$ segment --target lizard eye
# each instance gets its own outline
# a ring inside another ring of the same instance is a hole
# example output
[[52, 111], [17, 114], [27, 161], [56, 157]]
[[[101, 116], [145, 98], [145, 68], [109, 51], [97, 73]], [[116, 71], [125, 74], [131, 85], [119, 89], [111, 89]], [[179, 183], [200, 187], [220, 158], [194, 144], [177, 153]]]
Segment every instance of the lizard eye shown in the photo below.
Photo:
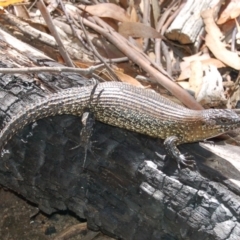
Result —
[[225, 118], [222, 118], [216, 121], [220, 124], [228, 124], [229, 122], [229, 120]]

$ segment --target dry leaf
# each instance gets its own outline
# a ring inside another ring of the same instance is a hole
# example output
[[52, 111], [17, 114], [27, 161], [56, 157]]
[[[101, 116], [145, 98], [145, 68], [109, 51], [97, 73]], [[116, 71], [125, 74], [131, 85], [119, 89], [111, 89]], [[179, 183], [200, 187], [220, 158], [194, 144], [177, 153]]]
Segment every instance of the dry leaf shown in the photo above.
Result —
[[213, 58], [208, 58], [210, 59], [202, 60], [202, 64], [205, 66], [210, 65], [215, 66], [217, 68], [222, 68], [227, 66], [221, 61], [217, 59]]
[[148, 26], [142, 23], [132, 22], [123, 22], [119, 27], [118, 32], [122, 35], [126, 37], [130, 36], [138, 38], [160, 38], [161, 36], [161, 34], [151, 27]]
[[117, 20], [121, 22], [129, 22], [130, 20], [130, 19], [125, 10], [117, 5], [116, 4], [108, 3], [101, 3], [103, 4], [91, 5], [93, 6], [78, 5], [78, 7], [94, 16], [111, 18]]
[[199, 95], [198, 94], [202, 86], [203, 76], [203, 66], [201, 61], [194, 61], [190, 63], [191, 74], [189, 79], [189, 83], [190, 89], [194, 91], [195, 93], [195, 97]]
[[6, 0], [0, 0], [0, 6], [2, 7], [6, 7], [10, 5], [15, 5], [13, 4], [25, 2], [25, 0], [10, 0], [4, 1]]
[[188, 64], [192, 62], [193, 61], [199, 61], [207, 59], [211, 58], [210, 57], [208, 53], [202, 53], [201, 51], [197, 53], [196, 54], [185, 57], [183, 57], [184, 63], [188, 63]]
[[220, 60], [227, 65], [237, 70], [240, 70], [240, 59], [237, 53], [233, 52], [230, 51], [226, 49], [225, 44], [219, 39], [223, 39], [223, 37], [221, 32], [217, 26], [214, 20], [213, 14], [213, 10], [212, 9], [208, 9], [208, 10], [203, 11], [201, 15], [206, 26], [205, 27], [207, 34], [205, 38], [205, 43], [207, 46], [209, 48], [216, 58]]
[[185, 80], [189, 78], [191, 74], [190, 66], [186, 67], [185, 66], [184, 70], [182, 70], [180, 75], [177, 80], [178, 81], [180, 81]]
[[207, 69], [205, 69], [205, 75], [203, 78], [203, 80], [200, 91], [199, 91], [197, 97], [196, 95], [196, 100], [201, 103], [201, 105], [208, 108], [211, 107], [217, 107], [225, 105], [226, 101], [226, 99], [224, 95], [224, 90], [222, 80], [222, 78], [216, 67], [212, 66], [211, 66]]
[[138, 22], [139, 20], [138, 12], [137, 11], [135, 7], [132, 7], [130, 11], [130, 22]]
[[144, 88], [144, 86], [138, 81], [134, 78], [128, 75], [121, 72], [122, 71], [115, 71], [117, 70], [114, 71], [115, 73], [119, 78], [122, 82], [125, 82], [138, 87]]
[[232, 0], [227, 6], [220, 16], [217, 22], [217, 24], [221, 24], [225, 23], [228, 19], [232, 19], [237, 18], [240, 14], [240, 1], [238, 0]]
[[[191, 74], [190, 63], [192, 62], [182, 62], [181, 61], [180, 66], [182, 70], [180, 75], [177, 80], [177, 81], [181, 81], [189, 78]], [[216, 67], [217, 68], [227, 67], [226, 66], [224, 63], [217, 59], [213, 58], [208, 58], [210, 59], [205, 59], [201, 60], [201, 62], [204, 68], [211, 65]]]

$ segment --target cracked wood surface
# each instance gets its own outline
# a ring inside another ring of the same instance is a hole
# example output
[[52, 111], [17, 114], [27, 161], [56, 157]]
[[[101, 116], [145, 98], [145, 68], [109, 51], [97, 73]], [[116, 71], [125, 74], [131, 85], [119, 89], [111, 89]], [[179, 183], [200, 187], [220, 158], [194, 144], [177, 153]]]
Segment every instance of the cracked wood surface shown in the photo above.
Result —
[[[41, 210], [47, 213], [68, 209], [72, 211], [78, 216], [87, 220], [89, 228], [103, 232], [121, 239], [235, 239], [239, 236], [240, 228], [240, 189], [221, 173], [211, 167], [211, 162], [216, 161], [235, 172], [234, 178], [239, 181], [239, 175], [234, 165], [226, 164], [225, 160], [200, 147], [198, 143], [181, 145], [181, 151], [189, 152], [195, 156], [198, 168], [195, 172], [184, 168], [179, 174], [174, 160], [166, 164], [156, 156], [155, 152], [165, 153], [162, 146], [162, 141], [96, 122], [91, 139], [92, 145], [87, 154], [87, 159], [84, 166], [84, 148], [80, 147], [73, 149], [80, 142], [81, 118], [66, 115], [43, 119], [29, 125], [16, 135], [6, 146], [0, 161], [0, 185], [11, 189], [30, 201], [38, 205]], [[18, 75], [2, 74], [0, 80], [0, 126], [22, 108], [24, 108], [27, 102], [31, 101], [50, 93], [46, 89], [54, 89], [72, 87], [87, 81], [76, 74], [38, 74], [34, 82], [32, 76], [27, 75]], [[1, 66], [10, 66], [10, 56], [1, 48]], [[46, 86], [45, 91], [39, 86]]]

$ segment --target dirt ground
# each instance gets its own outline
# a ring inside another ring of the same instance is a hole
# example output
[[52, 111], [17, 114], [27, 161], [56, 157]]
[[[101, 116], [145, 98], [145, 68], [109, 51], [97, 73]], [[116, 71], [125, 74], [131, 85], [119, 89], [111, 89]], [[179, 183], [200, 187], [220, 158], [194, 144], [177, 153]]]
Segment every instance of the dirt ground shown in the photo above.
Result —
[[55, 213], [49, 216], [46, 215], [39, 211], [37, 207], [31, 204], [19, 196], [9, 191], [0, 188], [0, 240], [44, 240], [53, 239], [58, 240], [69, 239], [73, 240], [84, 239], [96, 239], [100, 240], [106, 239], [107, 240], [113, 239], [103, 235], [98, 232], [93, 232], [86, 229], [86, 223], [81, 223], [80, 219], [79, 219], [73, 214], [67, 212], [61, 213]]

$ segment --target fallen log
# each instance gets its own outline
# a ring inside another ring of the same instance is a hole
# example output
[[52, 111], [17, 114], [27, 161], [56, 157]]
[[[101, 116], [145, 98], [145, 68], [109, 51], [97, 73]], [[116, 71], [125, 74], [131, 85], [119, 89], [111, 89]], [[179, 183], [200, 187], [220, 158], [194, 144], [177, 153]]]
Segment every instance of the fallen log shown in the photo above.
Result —
[[[214, 239], [238, 238], [240, 230], [240, 187], [235, 183], [240, 180], [238, 168], [226, 160], [201, 147], [198, 143], [181, 145], [181, 151], [190, 153], [196, 157], [197, 169], [192, 169], [185, 168], [178, 172], [177, 165], [174, 161], [164, 162], [155, 153], [165, 154], [162, 141], [97, 122], [94, 124], [90, 147], [87, 150], [79, 145], [82, 126], [80, 118], [67, 115], [42, 119], [27, 126], [13, 137], [7, 144], [1, 155], [0, 166], [0, 184], [18, 193], [28, 200], [38, 205], [39, 209], [48, 214], [56, 211], [69, 209], [81, 218], [86, 219], [89, 228], [93, 230], [100, 230], [104, 233], [120, 239]], [[56, 74], [42, 73], [34, 76], [27, 74], [1, 74], [0, 81], [0, 126], [29, 103], [50, 93], [51, 89], [67, 88], [79, 85], [86, 84], [88, 80], [76, 74]], [[27, 57], [30, 62], [32, 58], [17, 52], [23, 58], [13, 58], [11, 52], [15, 47], [8, 44], [1, 37], [0, 42], [0, 66], [11, 67]], [[215, 168], [213, 162], [222, 165], [222, 170], [227, 168], [235, 182], [230, 181], [225, 172]], [[48, 64], [48, 60], [42, 59], [41, 63]]]

